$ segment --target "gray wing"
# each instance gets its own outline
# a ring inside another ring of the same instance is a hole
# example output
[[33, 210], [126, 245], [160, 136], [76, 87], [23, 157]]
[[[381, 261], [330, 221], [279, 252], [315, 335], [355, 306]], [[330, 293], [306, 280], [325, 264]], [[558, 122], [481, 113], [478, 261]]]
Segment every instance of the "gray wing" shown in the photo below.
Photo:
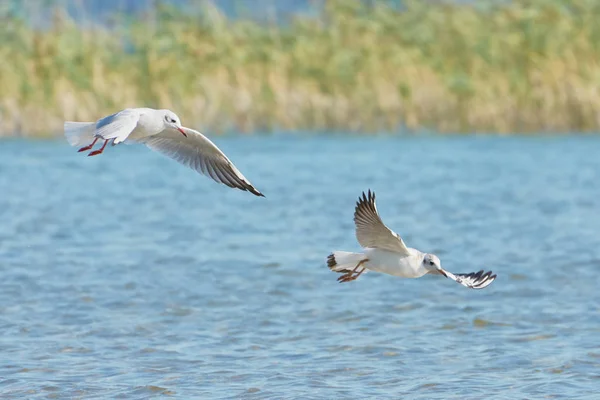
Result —
[[149, 148], [175, 160], [176, 161], [193, 169], [200, 173], [210, 177], [217, 182], [227, 185], [229, 187], [251, 192], [253, 195], [264, 197], [264, 195], [253, 186], [225, 155], [215, 144], [199, 132], [189, 128], [184, 127], [187, 137], [183, 136], [180, 132], [173, 131], [168, 129], [143, 141]]
[[96, 125], [95, 136], [105, 140], [114, 139], [114, 145], [123, 142], [131, 133], [136, 127], [138, 123], [140, 115], [136, 109], [127, 109], [108, 116], [97, 121]]
[[362, 247], [377, 248], [394, 252], [407, 256], [411, 254], [401, 237], [387, 227], [382, 221], [376, 209], [375, 197], [375, 193], [369, 190], [367, 195], [363, 192], [356, 205], [354, 216], [356, 228], [356, 236], [358, 241]]
[[482, 289], [488, 286], [495, 280], [497, 276], [490, 271], [484, 274], [484, 270], [481, 270], [476, 273], [460, 274], [454, 274], [448, 271], [442, 270], [441, 273], [447, 277], [466, 287], [474, 289]]

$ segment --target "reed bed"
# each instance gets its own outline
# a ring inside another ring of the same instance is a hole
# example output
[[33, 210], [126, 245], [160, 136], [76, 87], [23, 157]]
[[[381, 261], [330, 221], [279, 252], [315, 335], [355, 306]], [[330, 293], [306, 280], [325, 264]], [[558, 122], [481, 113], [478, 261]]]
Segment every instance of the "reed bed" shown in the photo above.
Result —
[[241, 18], [228, 19], [215, 5], [207, 4], [193, 13], [158, 4], [145, 18], [134, 19], [117, 15], [115, 24], [99, 26], [75, 23], [59, 8], [55, 9], [49, 27], [37, 28], [4, 10], [0, 15], [0, 135], [24, 135], [37, 136], [61, 134], [63, 120], [93, 120], [125, 107], [143, 106], [174, 109], [186, 125], [213, 132], [323, 131], [368, 132], [429, 129], [441, 132], [496, 132], [500, 133], [598, 131], [600, 126], [600, 2], [593, 0], [520, 0], [498, 3], [486, 2], [469, 5], [408, 1], [401, 7], [387, 1], [331, 0], [323, 2], [315, 15], [293, 15], [286, 21], [267, 23]]

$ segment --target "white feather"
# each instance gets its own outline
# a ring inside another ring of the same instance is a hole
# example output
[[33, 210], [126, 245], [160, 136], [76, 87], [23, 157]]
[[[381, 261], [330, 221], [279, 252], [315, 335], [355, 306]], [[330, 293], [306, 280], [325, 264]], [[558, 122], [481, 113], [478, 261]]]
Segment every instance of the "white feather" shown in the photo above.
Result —
[[64, 133], [67, 140], [71, 146], [83, 146], [88, 145], [92, 142], [94, 138], [95, 128], [96, 122], [78, 122], [66, 121], [64, 124]]
[[95, 135], [105, 140], [114, 139], [114, 145], [125, 141], [136, 127], [140, 118], [140, 113], [139, 109], [126, 109], [101, 119], [97, 121]]

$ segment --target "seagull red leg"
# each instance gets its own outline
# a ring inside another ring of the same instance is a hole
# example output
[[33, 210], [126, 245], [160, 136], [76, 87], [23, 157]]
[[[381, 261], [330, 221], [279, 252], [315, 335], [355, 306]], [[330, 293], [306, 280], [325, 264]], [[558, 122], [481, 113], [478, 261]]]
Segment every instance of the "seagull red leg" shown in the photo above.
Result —
[[91, 150], [98, 140], [98, 137], [96, 137], [90, 145], [83, 147], [78, 150], [78, 152], [81, 152]]
[[348, 272], [341, 276], [337, 279], [339, 283], [349, 282], [354, 280], [358, 278], [365, 270], [365, 268], [364, 268], [359, 272], [355, 275], [353, 277], [353, 274], [355, 274], [362, 264], [368, 261], [368, 259], [365, 259], [360, 261], [354, 269], [354, 270]]
[[353, 278], [353, 280], [355, 280], [367, 269], [363, 267], [361, 271], [356, 274]]
[[101, 148], [100, 149], [89, 153], [88, 156], [94, 156], [102, 153], [104, 150], [109, 141], [110, 140], [105, 140]]

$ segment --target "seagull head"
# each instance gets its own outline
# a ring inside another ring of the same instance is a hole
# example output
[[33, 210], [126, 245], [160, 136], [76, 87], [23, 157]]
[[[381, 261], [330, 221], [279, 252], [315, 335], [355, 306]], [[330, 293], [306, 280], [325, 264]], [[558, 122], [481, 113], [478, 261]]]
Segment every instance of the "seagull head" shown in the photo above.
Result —
[[442, 275], [446, 276], [445, 271], [442, 269], [440, 260], [436, 255], [432, 254], [425, 254], [423, 261], [423, 265], [426, 270], [430, 272], [437, 272], [442, 274]]
[[165, 128], [169, 128], [174, 129], [180, 132], [183, 136], [187, 137], [187, 135], [181, 124], [179, 117], [173, 112], [169, 110], [163, 110], [164, 112], [163, 119], [165, 126]]

